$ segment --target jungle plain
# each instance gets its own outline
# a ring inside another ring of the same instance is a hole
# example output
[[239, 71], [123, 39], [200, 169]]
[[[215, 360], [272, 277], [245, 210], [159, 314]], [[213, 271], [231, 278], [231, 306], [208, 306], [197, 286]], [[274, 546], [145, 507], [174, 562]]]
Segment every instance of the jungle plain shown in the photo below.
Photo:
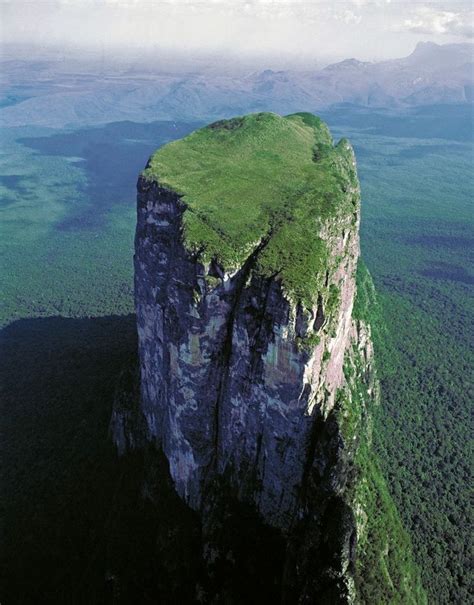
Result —
[[[5, 496], [2, 508], [5, 535], [2, 570], [6, 595], [16, 595], [15, 602], [66, 602], [73, 587], [89, 582], [103, 547], [103, 531], [114, 515], [114, 498], [124, 471], [114, 466], [114, 453], [107, 434], [114, 389], [123, 366], [135, 356], [132, 269], [136, 177], [156, 148], [197, 128], [197, 122], [107, 122], [95, 126], [52, 128], [26, 126], [3, 128], [0, 162], [1, 234], [1, 377], [4, 433], [3, 446]], [[374, 440], [390, 490], [410, 536], [426, 590], [434, 603], [469, 603], [469, 504], [468, 500], [470, 415], [473, 327], [472, 298], [474, 279], [472, 264], [474, 218], [471, 205], [474, 191], [472, 109], [469, 105], [435, 105], [396, 111], [345, 105], [319, 112], [337, 138], [348, 137], [355, 149], [362, 188], [362, 255], [375, 283], [378, 301], [373, 318], [382, 401], [374, 429]], [[6, 99], [5, 103], [18, 103], [22, 97]]]

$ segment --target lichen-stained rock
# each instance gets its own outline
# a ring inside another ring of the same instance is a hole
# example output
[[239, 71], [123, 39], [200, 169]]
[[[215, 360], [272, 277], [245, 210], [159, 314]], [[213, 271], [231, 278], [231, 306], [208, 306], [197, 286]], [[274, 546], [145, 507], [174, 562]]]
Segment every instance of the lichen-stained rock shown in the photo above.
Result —
[[345, 444], [336, 411], [337, 393], [349, 389], [343, 371], [354, 344], [365, 349], [370, 364], [370, 338], [360, 338], [352, 316], [359, 245], [359, 193], [354, 156], [346, 140], [334, 146], [326, 127], [316, 117], [304, 114], [282, 118], [273, 114], [257, 114], [236, 120], [219, 122], [157, 152], [140, 178], [138, 186], [138, 218], [135, 245], [135, 292], [139, 345], [142, 423], [137, 423], [135, 436], [123, 434], [130, 430], [129, 416], [121, 420], [120, 409], [114, 412], [115, 438], [119, 448], [152, 441], [165, 453], [176, 490], [191, 507], [207, 517], [217, 489], [254, 509], [264, 523], [287, 535], [288, 548], [285, 571], [285, 590], [307, 603], [317, 596], [329, 602], [350, 602], [353, 589], [351, 577], [356, 541], [356, 524], [347, 493], [353, 478], [350, 447]]

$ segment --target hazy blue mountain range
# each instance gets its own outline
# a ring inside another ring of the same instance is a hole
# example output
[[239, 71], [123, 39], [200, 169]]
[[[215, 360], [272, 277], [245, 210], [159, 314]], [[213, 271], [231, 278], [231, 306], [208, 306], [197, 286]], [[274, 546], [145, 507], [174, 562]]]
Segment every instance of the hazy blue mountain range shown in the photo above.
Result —
[[4, 76], [0, 100], [2, 124], [6, 126], [36, 125], [50, 127], [79, 126], [125, 120], [142, 121], [167, 120], [208, 120], [264, 110], [283, 114], [299, 111], [314, 111], [345, 102], [365, 106], [399, 108], [444, 103], [462, 103], [471, 101], [473, 94], [473, 44], [438, 45], [431, 42], [419, 43], [413, 53], [405, 58], [372, 63], [350, 59], [309, 71], [286, 70], [282, 71], [266, 70], [258, 71], [225, 65], [219, 72], [195, 63], [186, 70], [178, 69], [170, 58], [169, 67], [162, 58], [157, 57], [155, 63], [148, 57], [143, 62], [106, 64], [101, 58], [59, 58], [12, 59], [12, 52], [0, 62], [0, 67]]

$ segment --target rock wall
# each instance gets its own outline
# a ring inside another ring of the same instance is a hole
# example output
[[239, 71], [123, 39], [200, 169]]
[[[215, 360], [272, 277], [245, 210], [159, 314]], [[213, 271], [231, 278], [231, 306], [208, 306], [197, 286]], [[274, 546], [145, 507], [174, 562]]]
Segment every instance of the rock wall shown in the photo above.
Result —
[[186, 207], [178, 194], [141, 176], [138, 186], [138, 217], [135, 246], [135, 294], [139, 342], [140, 406], [117, 405], [110, 425], [119, 453], [152, 442], [165, 455], [174, 487], [183, 500], [202, 517], [204, 545], [203, 557], [211, 568], [219, 560], [229, 560], [230, 550], [215, 533], [222, 524], [222, 502], [231, 500], [251, 507], [263, 524], [277, 530], [284, 541], [281, 574], [281, 602], [352, 602], [355, 598], [353, 571], [357, 540], [357, 526], [351, 494], [355, 478], [353, 459], [357, 439], [345, 440], [338, 402], [342, 392], [349, 400], [352, 387], [344, 375], [344, 365], [354, 365], [354, 354], [365, 369], [360, 378], [373, 386], [371, 365], [372, 349], [369, 332], [352, 315], [356, 287], [355, 278], [359, 249], [359, 191], [347, 183], [347, 193], [354, 201], [351, 213], [338, 214], [325, 221], [315, 235], [325, 241], [329, 256], [311, 309], [288, 297], [277, 274], [265, 277], [258, 272], [258, 258], [272, 236], [271, 232], [255, 243], [245, 262], [231, 275], [214, 261], [204, 265], [198, 254], [191, 254], [183, 244], [183, 217]]

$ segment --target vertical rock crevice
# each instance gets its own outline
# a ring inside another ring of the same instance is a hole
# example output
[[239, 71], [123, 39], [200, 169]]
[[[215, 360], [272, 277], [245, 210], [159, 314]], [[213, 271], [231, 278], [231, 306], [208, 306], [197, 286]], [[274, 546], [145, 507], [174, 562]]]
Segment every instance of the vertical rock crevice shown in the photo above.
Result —
[[233, 285], [232, 302], [228, 314], [226, 325], [226, 333], [223, 341], [221, 350], [214, 353], [216, 360], [221, 366], [221, 370], [217, 387], [217, 395], [214, 407], [215, 411], [214, 428], [214, 457], [210, 472], [217, 470], [219, 456], [222, 449], [225, 449], [220, 442], [220, 430], [221, 420], [220, 415], [222, 406], [225, 401], [229, 372], [231, 367], [230, 360], [233, 350], [234, 325], [238, 310], [241, 305], [242, 292], [260, 253], [264, 249], [271, 237], [271, 231], [265, 236], [264, 236], [249, 256], [243, 266], [233, 278]]

